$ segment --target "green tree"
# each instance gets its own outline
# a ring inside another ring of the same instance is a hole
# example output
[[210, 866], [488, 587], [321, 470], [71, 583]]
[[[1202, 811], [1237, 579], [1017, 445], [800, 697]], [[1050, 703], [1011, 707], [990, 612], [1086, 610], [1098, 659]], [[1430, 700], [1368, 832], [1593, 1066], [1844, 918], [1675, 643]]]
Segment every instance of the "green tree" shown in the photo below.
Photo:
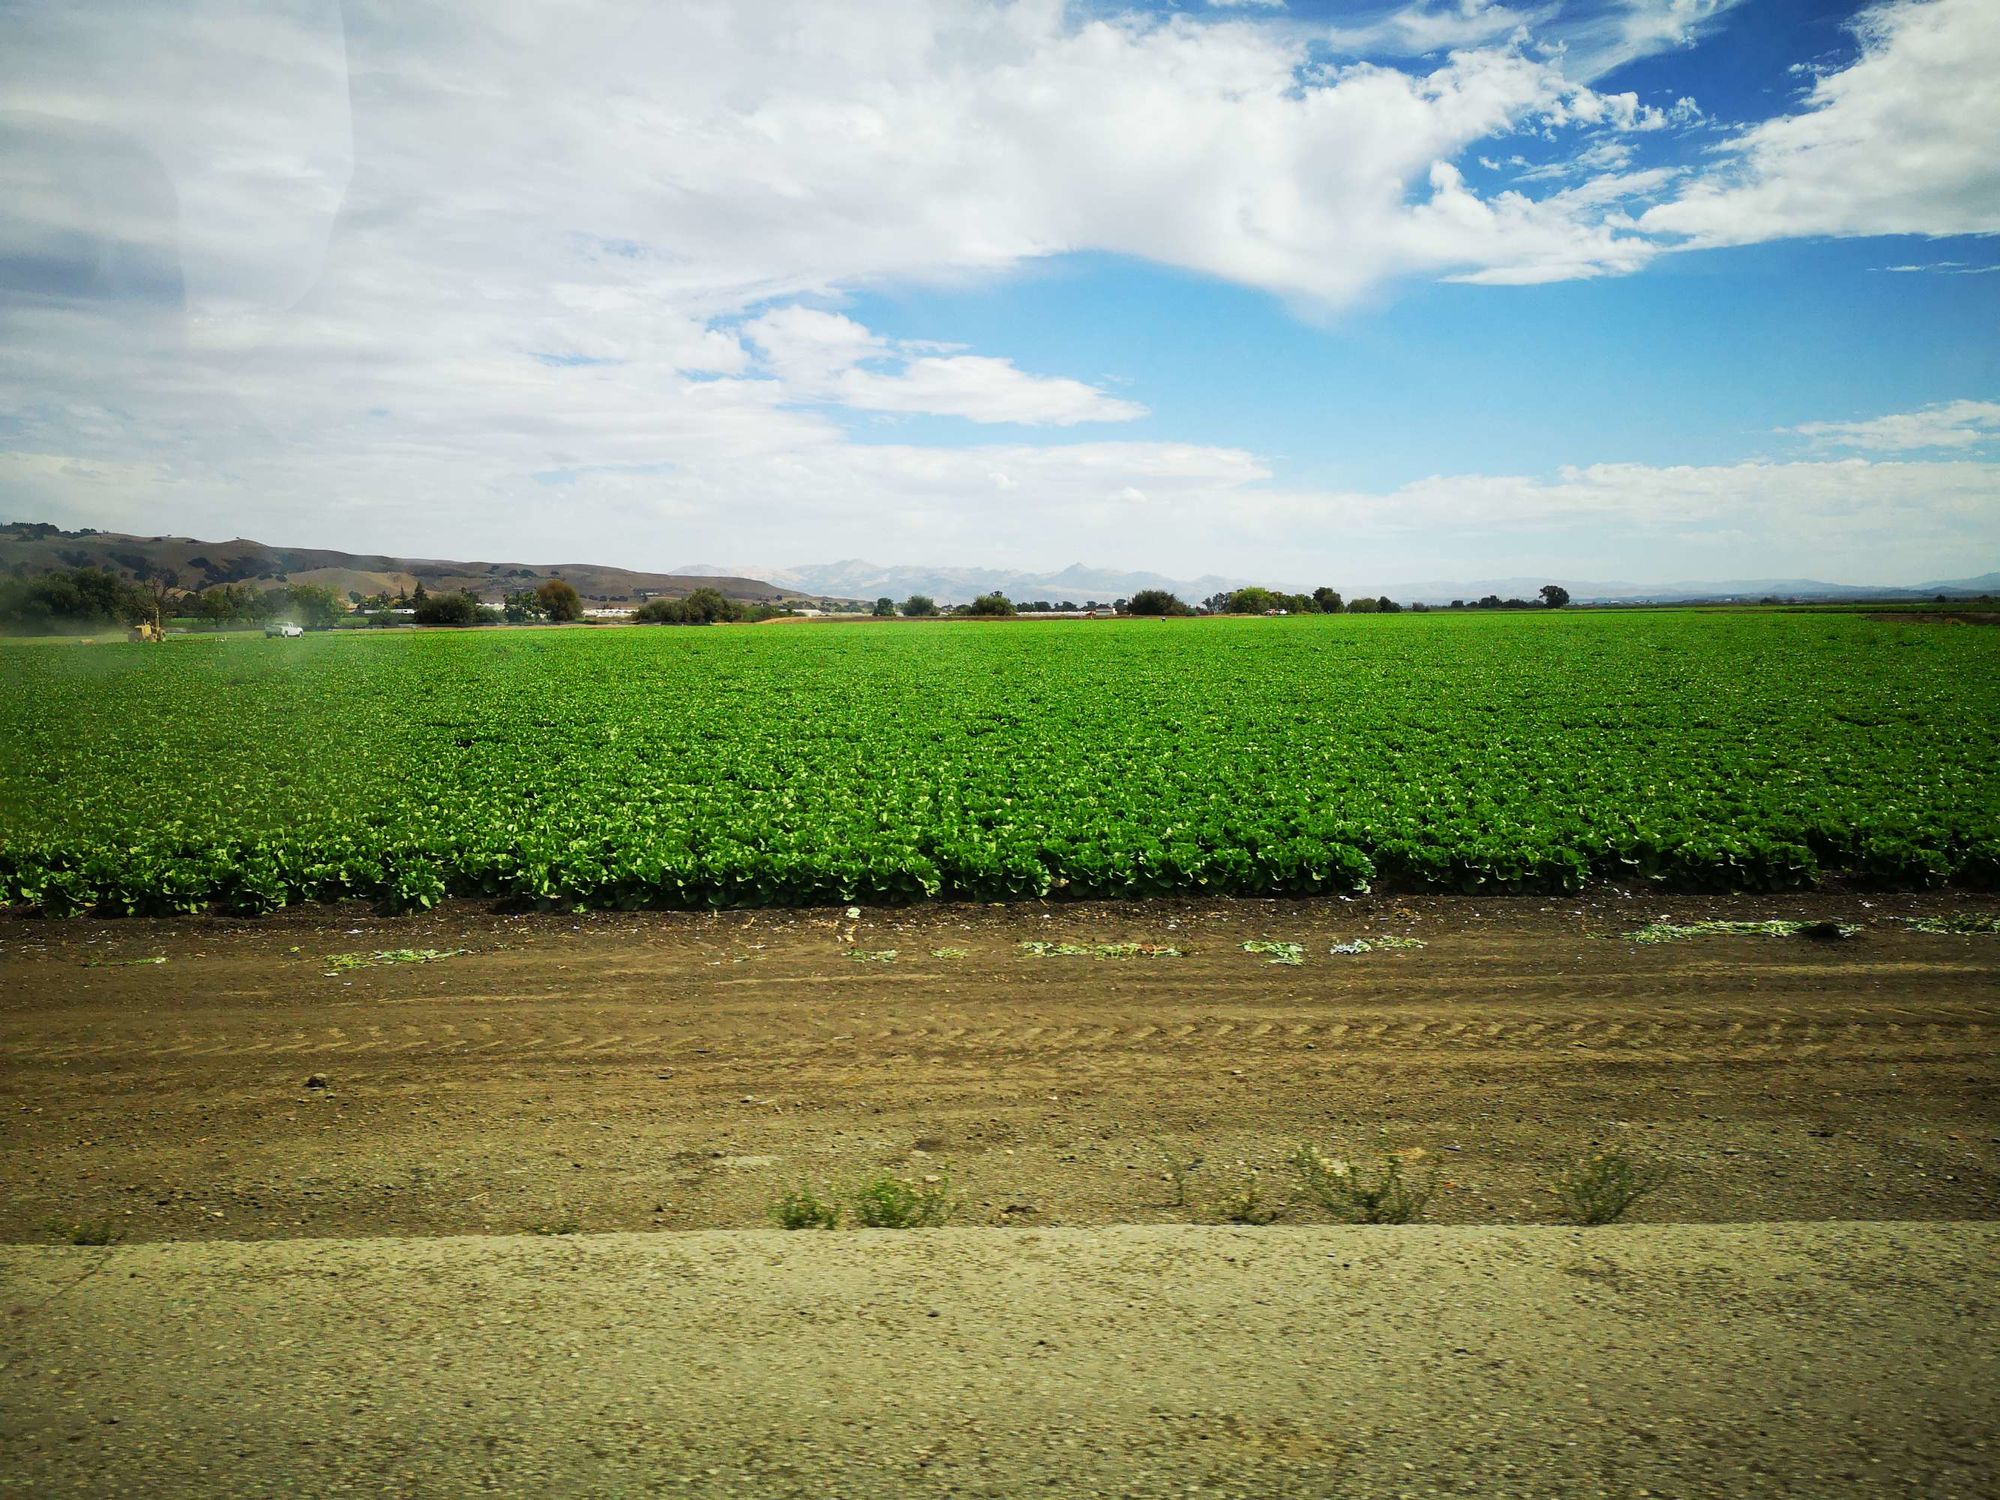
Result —
[[130, 625], [153, 617], [153, 596], [107, 570], [81, 566], [70, 573], [58, 572], [31, 579], [11, 580], [0, 586], [0, 623], [14, 629], [43, 630], [81, 629], [109, 623]]
[[1015, 606], [1004, 594], [994, 592], [979, 596], [963, 607], [963, 613], [977, 617], [1011, 617], [1017, 613]]
[[732, 621], [741, 618], [742, 609], [711, 586], [693, 590], [681, 603], [686, 622], [703, 624]]
[[900, 605], [901, 613], [907, 617], [926, 617], [935, 616], [938, 612], [938, 607], [931, 597], [920, 594], [912, 594]]
[[1150, 588], [1137, 591], [1127, 602], [1124, 612], [1136, 616], [1162, 617], [1189, 613], [1188, 607], [1174, 594], [1164, 589]]
[[582, 600], [576, 589], [564, 579], [552, 578], [540, 584], [534, 592], [547, 618], [557, 622], [571, 622], [581, 619], [583, 612]]
[[416, 608], [415, 619], [419, 624], [430, 625], [465, 626], [481, 623], [482, 610], [477, 598], [469, 592], [448, 592], [428, 596]]
[[1313, 590], [1312, 599], [1321, 613], [1341, 613], [1345, 607], [1342, 595], [1329, 587], [1322, 586]]
[[517, 590], [504, 595], [502, 612], [505, 620], [511, 623], [525, 623], [541, 621], [547, 619], [547, 612], [535, 590]]
[[642, 624], [678, 624], [687, 623], [687, 614], [681, 601], [667, 598], [654, 598], [641, 605], [634, 615], [635, 621]]
[[292, 622], [309, 629], [330, 629], [345, 613], [339, 596], [333, 588], [307, 584], [291, 584], [285, 589], [281, 609], [288, 614]]
[[897, 612], [895, 602], [889, 596], [881, 596], [874, 603], [872, 611], [873, 616], [879, 618], [893, 618]]
[[1539, 592], [1546, 608], [1559, 609], [1568, 605], [1572, 599], [1570, 593], [1560, 585], [1550, 584], [1541, 587]]
[[1233, 591], [1228, 598], [1227, 612], [1234, 614], [1262, 614], [1272, 609], [1285, 607], [1280, 596], [1265, 588], [1249, 586]]

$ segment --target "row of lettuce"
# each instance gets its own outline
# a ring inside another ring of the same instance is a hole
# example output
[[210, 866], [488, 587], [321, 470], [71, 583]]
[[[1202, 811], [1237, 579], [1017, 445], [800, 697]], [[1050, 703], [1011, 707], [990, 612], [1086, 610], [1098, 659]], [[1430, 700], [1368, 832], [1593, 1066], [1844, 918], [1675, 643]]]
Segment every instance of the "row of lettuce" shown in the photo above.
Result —
[[2000, 675], [1995, 633], [1783, 616], [1455, 617], [1419, 634], [1342, 616], [1309, 625], [1245, 619], [1199, 633], [1077, 627], [749, 633], [370, 636], [352, 651], [301, 657], [226, 638], [174, 653], [16, 651], [0, 712], [0, 902], [46, 912], [269, 911], [292, 903], [356, 898], [412, 910], [457, 894], [538, 906], [678, 907], [1193, 894], [1284, 895], [1380, 888], [1553, 893], [1600, 882], [1721, 890], [1791, 889], [1835, 876], [1891, 886], [2000, 883]]

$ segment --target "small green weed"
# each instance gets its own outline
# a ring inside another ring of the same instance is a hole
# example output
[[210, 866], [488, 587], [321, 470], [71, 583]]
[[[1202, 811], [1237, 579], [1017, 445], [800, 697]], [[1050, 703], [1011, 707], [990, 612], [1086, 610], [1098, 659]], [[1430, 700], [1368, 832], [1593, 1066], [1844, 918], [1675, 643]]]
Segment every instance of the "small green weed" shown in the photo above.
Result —
[[811, 1184], [801, 1183], [797, 1189], [782, 1196], [770, 1208], [769, 1215], [780, 1228], [788, 1230], [829, 1230], [837, 1228], [840, 1220], [840, 1208], [836, 1202], [820, 1197]]
[[1252, 940], [1240, 944], [1242, 951], [1257, 954], [1269, 955], [1268, 962], [1274, 965], [1300, 966], [1304, 959], [1304, 948], [1302, 944], [1288, 941]]
[[863, 1181], [850, 1191], [849, 1200], [853, 1215], [864, 1227], [898, 1229], [940, 1227], [946, 1223], [955, 1205], [950, 1201], [948, 1180], [916, 1184], [886, 1172]]
[[1172, 1195], [1170, 1199], [1171, 1206], [1179, 1208], [1190, 1207], [1189, 1186], [1191, 1175], [1201, 1164], [1201, 1157], [1185, 1155], [1161, 1138], [1153, 1137], [1151, 1143], [1160, 1156], [1164, 1170], [1163, 1174], [1170, 1185]]
[[930, 950], [930, 956], [937, 959], [950, 960], [964, 959], [969, 956], [969, 949], [954, 947], [941, 947]]
[[1271, 1224], [1279, 1216], [1279, 1209], [1265, 1201], [1260, 1175], [1253, 1169], [1234, 1192], [1226, 1196], [1214, 1209], [1216, 1216], [1224, 1222], [1241, 1225], [1260, 1226]]
[[1561, 1172], [1553, 1189], [1563, 1205], [1565, 1217], [1581, 1225], [1605, 1225], [1619, 1220], [1635, 1202], [1662, 1186], [1670, 1174], [1662, 1165], [1643, 1163], [1623, 1151], [1611, 1150], [1587, 1156]]
[[1419, 1182], [1406, 1175], [1403, 1160], [1395, 1155], [1385, 1155], [1373, 1169], [1364, 1169], [1344, 1159], [1328, 1157], [1315, 1146], [1303, 1145], [1289, 1159], [1308, 1197], [1342, 1221], [1359, 1224], [1405, 1224], [1420, 1217], [1435, 1188], [1435, 1168]]

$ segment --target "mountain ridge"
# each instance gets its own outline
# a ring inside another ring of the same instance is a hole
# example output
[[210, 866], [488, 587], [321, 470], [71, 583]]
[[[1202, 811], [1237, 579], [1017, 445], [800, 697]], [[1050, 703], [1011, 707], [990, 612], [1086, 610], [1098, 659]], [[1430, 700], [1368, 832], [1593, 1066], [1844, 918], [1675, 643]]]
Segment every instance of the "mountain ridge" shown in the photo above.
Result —
[[69, 531], [40, 523], [0, 523], [0, 573], [22, 578], [73, 567], [100, 567], [143, 582], [161, 580], [175, 588], [199, 590], [231, 583], [308, 583], [361, 594], [409, 592], [420, 583], [430, 593], [465, 590], [484, 596], [532, 588], [549, 578], [564, 578], [593, 603], [628, 604], [650, 596], [680, 597], [699, 587], [713, 587], [735, 601], [768, 603], [804, 599], [797, 591], [757, 578], [726, 574], [694, 576], [632, 570], [599, 564], [533, 564], [408, 557], [334, 549], [277, 547], [243, 537], [220, 541], [87, 530]]

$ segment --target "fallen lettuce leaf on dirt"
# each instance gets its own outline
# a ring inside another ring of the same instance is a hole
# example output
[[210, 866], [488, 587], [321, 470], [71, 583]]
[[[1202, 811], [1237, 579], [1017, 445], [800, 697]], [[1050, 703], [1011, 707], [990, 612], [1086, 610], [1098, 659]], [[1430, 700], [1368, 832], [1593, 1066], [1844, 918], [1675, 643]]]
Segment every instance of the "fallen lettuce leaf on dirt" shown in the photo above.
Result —
[[395, 965], [434, 962], [468, 954], [471, 950], [463, 948], [445, 949], [410, 949], [406, 948], [365, 953], [357, 952], [329, 955], [326, 960], [328, 966], [326, 973], [330, 975], [362, 969]]
[[1182, 957], [1185, 951], [1174, 945], [1131, 942], [1092, 944], [1030, 940], [1018, 944], [1021, 951], [1035, 957], [1084, 957], [1096, 959], [1123, 959], [1135, 957]]
[[1269, 955], [1268, 962], [1275, 965], [1297, 966], [1303, 964], [1304, 946], [1296, 942], [1272, 940], [1251, 940], [1240, 944], [1242, 951], [1255, 954]]
[[1384, 935], [1371, 938], [1363, 938], [1332, 945], [1329, 952], [1340, 955], [1351, 955], [1379, 951], [1394, 951], [1419, 950], [1427, 946], [1423, 940], [1399, 935]]
[[1759, 936], [1802, 937], [1824, 941], [1836, 941], [1856, 937], [1862, 930], [1859, 925], [1834, 921], [1812, 921], [1776, 919], [1761, 921], [1702, 921], [1678, 924], [1663, 920], [1624, 935], [1627, 940], [1643, 944], [1657, 944], [1707, 936]]
[[1974, 913], [1954, 913], [1946, 915], [1896, 919], [1914, 931], [1936, 935], [2000, 935], [2000, 914]]

